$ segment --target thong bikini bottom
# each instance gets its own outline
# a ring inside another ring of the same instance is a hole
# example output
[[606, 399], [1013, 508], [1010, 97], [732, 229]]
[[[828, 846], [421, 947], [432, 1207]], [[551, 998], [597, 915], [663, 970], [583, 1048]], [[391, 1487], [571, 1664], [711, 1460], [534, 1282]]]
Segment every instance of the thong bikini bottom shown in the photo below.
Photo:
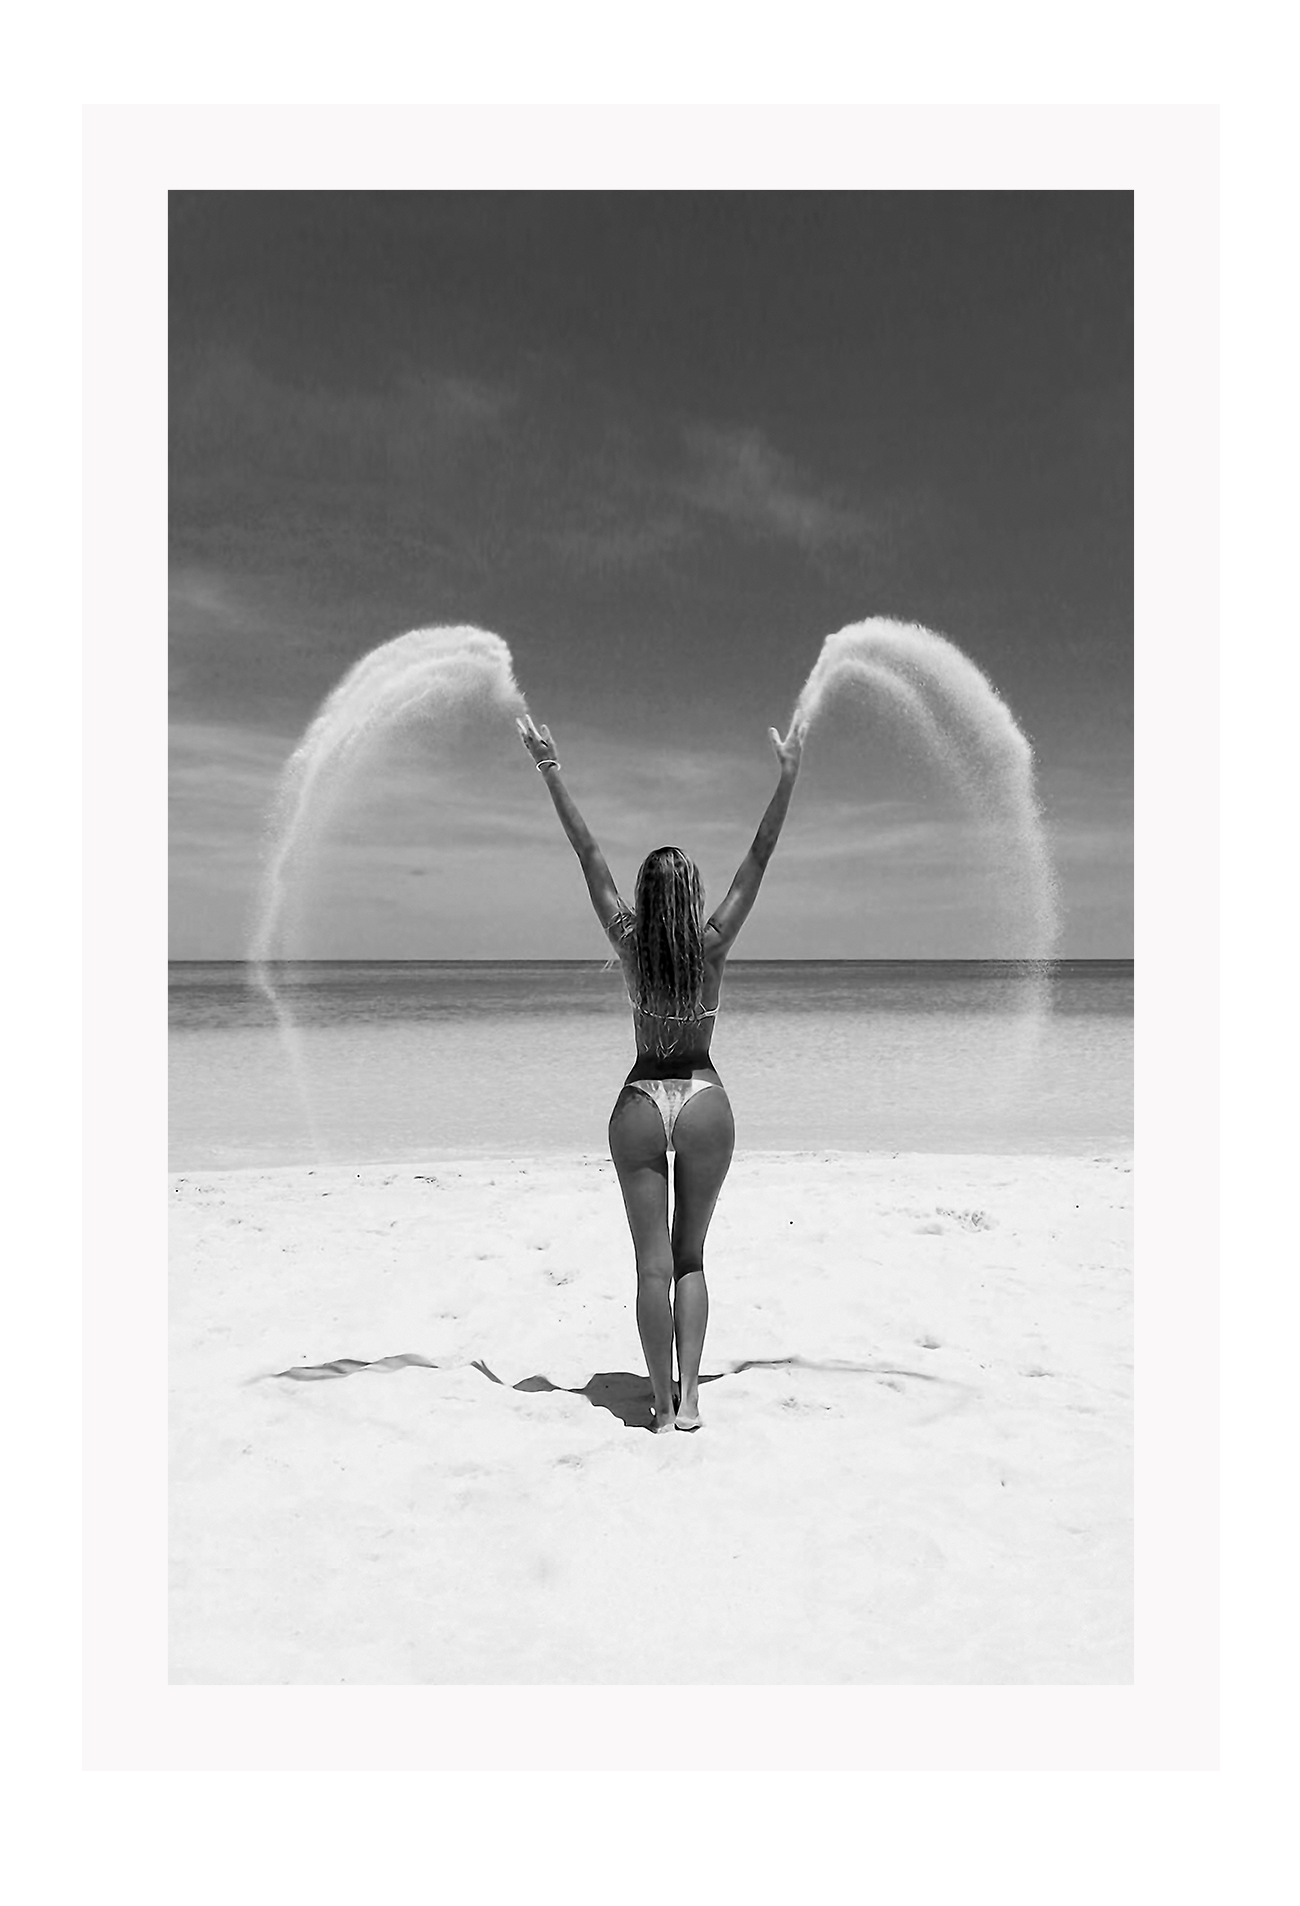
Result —
[[710, 1088], [720, 1089], [716, 1080], [688, 1078], [646, 1078], [627, 1081], [629, 1085], [652, 1100], [658, 1108], [663, 1122], [667, 1149], [673, 1150], [673, 1132], [676, 1121], [683, 1107], [695, 1094]]

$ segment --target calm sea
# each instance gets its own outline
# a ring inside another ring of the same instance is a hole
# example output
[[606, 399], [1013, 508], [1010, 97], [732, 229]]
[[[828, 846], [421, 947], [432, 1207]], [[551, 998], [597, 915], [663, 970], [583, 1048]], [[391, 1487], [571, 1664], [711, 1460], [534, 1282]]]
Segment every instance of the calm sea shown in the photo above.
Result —
[[[241, 963], [177, 963], [170, 966], [170, 1151], [173, 1170], [319, 1161], [422, 1160], [470, 1153], [603, 1152], [610, 1107], [633, 1058], [631, 1022], [619, 975], [595, 962], [314, 963], [280, 970], [280, 996], [292, 1023], [287, 1035]], [[1033, 969], [997, 962], [733, 962], [727, 968], [712, 1053], [735, 1108], [738, 1147], [766, 1150], [1090, 1152], [1129, 1146], [1132, 1138], [1133, 963], [1064, 962]]]

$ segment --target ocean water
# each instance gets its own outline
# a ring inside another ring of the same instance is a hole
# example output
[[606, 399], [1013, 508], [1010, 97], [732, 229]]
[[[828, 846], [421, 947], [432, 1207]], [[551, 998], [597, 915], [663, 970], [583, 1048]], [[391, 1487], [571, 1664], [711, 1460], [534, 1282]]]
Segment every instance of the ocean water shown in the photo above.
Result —
[[[175, 963], [169, 974], [170, 1156], [175, 1171], [277, 1163], [412, 1161], [468, 1154], [603, 1153], [609, 1112], [634, 1055], [630, 1015], [619, 974], [593, 962], [314, 963], [281, 969], [278, 984], [295, 1029], [288, 1040], [243, 963]], [[738, 1149], [1085, 1154], [1128, 1147], [1132, 1141], [1133, 971], [1131, 961], [1066, 961], [1030, 968], [1006, 962], [732, 962], [727, 966], [712, 1055], [735, 1109]]]

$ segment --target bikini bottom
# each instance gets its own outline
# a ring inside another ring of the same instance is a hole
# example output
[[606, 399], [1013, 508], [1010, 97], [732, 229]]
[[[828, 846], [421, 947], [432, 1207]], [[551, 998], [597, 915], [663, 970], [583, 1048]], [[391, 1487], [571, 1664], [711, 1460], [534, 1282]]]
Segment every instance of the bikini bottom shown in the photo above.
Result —
[[658, 1107], [664, 1126], [666, 1149], [673, 1150], [673, 1129], [683, 1107], [695, 1094], [711, 1087], [720, 1090], [720, 1081], [687, 1077], [651, 1078], [628, 1080], [627, 1085], [651, 1099]]

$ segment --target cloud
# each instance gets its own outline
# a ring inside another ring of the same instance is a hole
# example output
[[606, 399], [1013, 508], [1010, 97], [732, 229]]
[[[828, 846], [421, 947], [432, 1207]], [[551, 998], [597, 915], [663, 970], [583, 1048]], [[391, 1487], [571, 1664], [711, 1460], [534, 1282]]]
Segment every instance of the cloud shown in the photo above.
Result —
[[775, 449], [757, 428], [721, 428], [692, 424], [683, 431], [689, 466], [681, 485], [682, 493], [698, 510], [721, 517], [740, 529], [782, 537], [811, 554], [836, 545], [858, 544], [875, 530], [870, 517], [817, 490], [797, 466]]
[[215, 566], [194, 561], [184, 561], [173, 569], [169, 578], [168, 604], [169, 628], [172, 636], [185, 641], [260, 636], [267, 627], [267, 604], [255, 599], [246, 581]]
[[704, 554], [720, 530], [765, 539], [809, 560], [847, 552], [877, 558], [892, 547], [905, 520], [913, 520], [922, 506], [915, 496], [862, 508], [828, 488], [779, 451], [757, 427], [722, 428], [701, 422], [679, 424], [666, 451], [645, 419], [642, 432], [621, 431], [618, 458], [601, 457], [589, 468], [587, 486], [570, 487], [568, 501], [573, 520], [548, 536], [548, 544], [570, 567], [599, 573], [642, 568], [687, 549]]
[[170, 405], [172, 523], [177, 550], [264, 576], [384, 563], [396, 551], [414, 560], [475, 560], [473, 522], [484, 503], [484, 477], [510, 470], [509, 441], [516, 396], [504, 388], [456, 374], [402, 371], [377, 391], [304, 387], [270, 376], [237, 353], [213, 349], [177, 364]]
[[362, 480], [397, 465], [442, 464], [472, 443], [499, 432], [515, 404], [512, 392], [479, 380], [429, 371], [400, 373], [380, 389], [369, 391], [300, 386], [270, 377], [236, 352], [212, 349], [179, 370], [171, 406], [171, 433], [182, 464], [195, 463], [194, 475], [208, 483], [232, 466], [240, 481], [299, 476], [328, 484], [331, 466]]
[[169, 732], [169, 780], [170, 838], [174, 865], [192, 867], [217, 858], [253, 867], [280, 772], [293, 744], [274, 736], [221, 723], [175, 722]]
[[210, 571], [228, 570], [283, 593], [291, 582], [327, 616], [380, 595], [470, 603], [512, 588], [529, 592], [660, 572], [685, 553], [696, 573], [725, 558], [735, 534], [764, 539], [796, 560], [886, 554], [898, 532], [897, 499], [861, 507], [782, 454], [758, 426], [728, 427], [653, 412], [588, 380], [560, 377], [548, 363], [523, 362], [514, 387], [465, 375], [454, 366], [400, 371], [380, 389], [325, 388], [288, 383], [229, 349], [209, 348], [176, 361], [171, 406], [173, 527], [177, 560]]

